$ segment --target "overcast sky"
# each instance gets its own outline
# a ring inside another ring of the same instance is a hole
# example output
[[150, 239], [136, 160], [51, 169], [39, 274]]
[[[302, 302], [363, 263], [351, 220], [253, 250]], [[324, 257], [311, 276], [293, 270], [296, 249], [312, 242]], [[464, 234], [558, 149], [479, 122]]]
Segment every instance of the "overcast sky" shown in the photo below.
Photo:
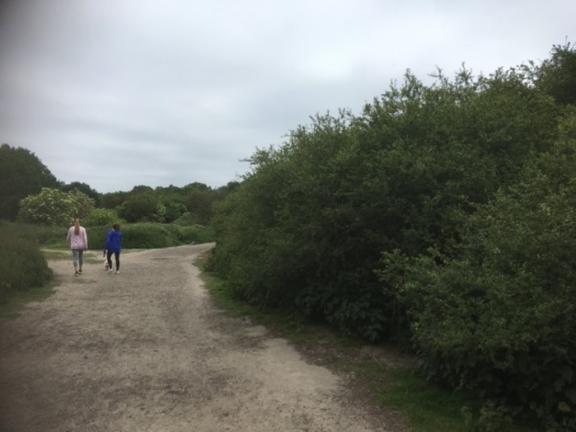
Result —
[[131, 189], [135, 185], [180, 186], [197, 181], [216, 187], [236, 179], [249, 168], [245, 160], [258, 148], [281, 145], [290, 130], [309, 123], [309, 115], [347, 108], [358, 114], [364, 104], [387, 90], [392, 79], [401, 79], [407, 67], [424, 80], [438, 66], [451, 75], [464, 63], [476, 73], [489, 73], [500, 66], [514, 66], [531, 59], [538, 61], [548, 57], [552, 45], [576, 40], [576, 0], [442, 0], [434, 1], [346, 0], [295, 0], [287, 1], [241, 0], [0, 0], [0, 142], [32, 150], [61, 181], [82, 181], [102, 192]]

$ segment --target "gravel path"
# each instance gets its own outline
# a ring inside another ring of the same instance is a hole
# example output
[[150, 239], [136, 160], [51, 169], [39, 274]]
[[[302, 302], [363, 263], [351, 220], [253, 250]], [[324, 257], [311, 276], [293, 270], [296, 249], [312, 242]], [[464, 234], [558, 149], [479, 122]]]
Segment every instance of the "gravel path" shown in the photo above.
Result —
[[307, 363], [286, 341], [268, 335], [266, 329], [226, 315], [211, 304], [193, 261], [197, 255], [209, 249], [210, 244], [124, 253], [121, 274], [106, 274], [102, 264], [86, 264], [82, 277], [74, 278], [69, 260], [50, 261], [60, 283], [55, 294], [43, 302], [30, 304], [18, 319], [0, 321], [0, 432], [89, 432], [93, 431], [128, 432], [261, 432], [321, 431], [355, 432], [392, 430], [353, 400], [338, 377], [328, 369]]

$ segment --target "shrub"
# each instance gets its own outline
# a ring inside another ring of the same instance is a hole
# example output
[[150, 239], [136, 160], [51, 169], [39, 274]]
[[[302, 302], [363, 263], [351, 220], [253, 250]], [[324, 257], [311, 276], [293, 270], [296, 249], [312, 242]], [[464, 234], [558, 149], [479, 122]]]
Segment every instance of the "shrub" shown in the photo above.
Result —
[[500, 188], [506, 188], [515, 182], [522, 167], [537, 154], [550, 148], [557, 134], [557, 108], [552, 99], [524, 83], [524, 77], [511, 71], [474, 79], [463, 70], [453, 81], [440, 76], [433, 86], [426, 86], [409, 73], [400, 88], [393, 88], [367, 106], [361, 116], [355, 117], [345, 111], [336, 116], [317, 116], [310, 127], [296, 129], [282, 148], [258, 151], [252, 158], [253, 170], [239, 187], [218, 208], [214, 221], [217, 237], [214, 266], [231, 281], [238, 295], [252, 302], [304, 309], [311, 315], [334, 323], [371, 340], [383, 339], [404, 332], [405, 321], [391, 290], [379, 282], [374, 272], [382, 252], [400, 249], [407, 256], [419, 256], [432, 246], [448, 256], [456, 253], [463, 221], [481, 204], [488, 202]]
[[122, 236], [122, 244], [124, 248], [160, 248], [174, 245], [178, 243], [172, 233], [162, 225], [149, 223], [141, 223], [137, 224], [132, 224], [121, 226]]
[[50, 280], [51, 276], [51, 272], [47, 265], [46, 260], [35, 243], [31, 241], [17, 237], [15, 233], [9, 232], [4, 227], [0, 227], [0, 242], [2, 246], [0, 249], [0, 302], [5, 301], [10, 292], [26, 290], [32, 288], [41, 286]]
[[140, 223], [138, 224], [126, 224], [121, 227], [123, 238], [122, 244], [123, 248], [158, 248], [181, 245], [183, 244], [208, 242], [213, 240], [210, 229], [201, 226], [185, 227], [169, 224]]
[[164, 217], [166, 222], [169, 223], [175, 222], [177, 220], [186, 212], [186, 208], [184, 204], [172, 199], [167, 199], [169, 200], [164, 200], [165, 212]]
[[108, 209], [99, 208], [91, 211], [87, 217], [83, 219], [83, 224], [90, 227], [97, 226], [111, 226], [115, 223], [121, 223], [121, 222], [117, 214], [114, 210]]
[[119, 215], [128, 222], [163, 222], [166, 212], [166, 208], [159, 199], [152, 192], [146, 191], [142, 191], [129, 196], [123, 204], [118, 209]]
[[415, 345], [430, 376], [453, 386], [469, 388], [487, 397], [505, 400], [509, 405], [531, 411], [545, 421], [554, 422], [563, 430], [572, 430], [576, 425], [576, 269], [573, 263], [576, 255], [576, 139], [569, 137], [576, 132], [576, 116], [566, 122], [574, 128], [565, 128], [565, 138], [548, 154], [544, 154], [526, 168], [518, 185], [506, 192], [498, 194], [494, 202], [484, 206], [470, 219], [458, 257], [450, 258], [439, 254], [410, 259], [397, 254], [387, 254], [382, 273], [383, 280], [398, 287], [398, 296], [409, 313]]
[[199, 222], [199, 218], [191, 213], [189, 212], [184, 212], [175, 220], [174, 221], [175, 224], [180, 225], [186, 226], [187, 225], [197, 225]]
[[17, 237], [41, 246], [51, 246], [64, 247], [67, 230], [67, 227], [40, 225], [0, 221], [0, 232], [12, 233]]
[[179, 242], [187, 244], [188, 243], [206, 243], [214, 241], [214, 234], [212, 228], [208, 226], [198, 225], [198, 224], [190, 226], [181, 226], [170, 224], [172, 225], [166, 225], [167, 228], [173, 232], [173, 234]]

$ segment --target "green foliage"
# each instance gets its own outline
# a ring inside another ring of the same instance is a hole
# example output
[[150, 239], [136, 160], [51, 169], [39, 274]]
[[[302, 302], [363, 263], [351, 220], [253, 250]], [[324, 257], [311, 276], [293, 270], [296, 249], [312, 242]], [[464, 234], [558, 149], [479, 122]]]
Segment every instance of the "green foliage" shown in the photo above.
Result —
[[103, 208], [110, 209], [115, 209], [121, 206], [123, 202], [127, 199], [129, 192], [113, 192], [111, 193], [107, 193], [102, 195], [100, 199], [101, 205]]
[[72, 182], [72, 183], [64, 185], [60, 188], [65, 192], [71, 192], [76, 190], [82, 193], [93, 200], [94, 203], [99, 204], [101, 199], [101, 195], [95, 190], [91, 188], [88, 184], [80, 182]]
[[[129, 224], [121, 226], [123, 248], [159, 248], [194, 243], [203, 243], [213, 241], [213, 236], [209, 228], [201, 226], [194, 226], [184, 227], [171, 224], [143, 223]], [[101, 229], [103, 239], [108, 229]], [[95, 229], [91, 232], [99, 231]]]
[[211, 190], [191, 190], [186, 193], [186, 207], [190, 213], [195, 215], [199, 223], [205, 224], [209, 222], [212, 216], [212, 206], [216, 196]]
[[19, 210], [19, 202], [24, 198], [29, 195], [38, 193], [42, 187], [57, 187], [58, 183], [56, 179], [48, 169], [38, 158], [34, 153], [22, 148], [14, 148], [6, 144], [1, 144], [0, 149], [0, 219], [14, 220]]
[[67, 227], [29, 224], [12, 222], [4, 222], [0, 221], [0, 232], [12, 232], [19, 238], [41, 246], [60, 247], [64, 247], [67, 231]]
[[50, 225], [62, 225], [67, 226], [77, 217], [82, 218], [91, 212], [94, 206], [93, 200], [77, 190], [70, 192], [63, 192], [57, 189], [43, 188], [38, 194], [29, 196], [22, 200], [18, 217], [21, 221], [32, 223]]
[[97, 208], [92, 210], [87, 217], [86, 216], [83, 220], [84, 225], [92, 227], [95, 226], [111, 226], [115, 223], [121, 223], [119, 217], [115, 211], [113, 210], [101, 208]]
[[398, 253], [386, 255], [381, 272], [383, 279], [397, 287], [397, 296], [408, 311], [415, 343], [430, 376], [443, 382], [477, 391], [488, 397], [504, 400], [509, 406], [531, 410], [533, 414], [566, 430], [576, 426], [576, 270], [572, 260], [576, 253], [576, 185], [576, 115], [566, 119], [561, 128], [563, 135], [554, 148], [527, 165], [518, 183], [507, 191], [499, 193], [492, 202], [482, 206], [468, 221], [458, 256], [450, 258], [436, 253], [411, 259]]
[[48, 267], [44, 257], [35, 243], [26, 239], [19, 237], [17, 232], [7, 229], [9, 226], [3, 224], [0, 228], [0, 243], [2, 246], [0, 249], [0, 303], [5, 301], [10, 294], [16, 291], [22, 291], [41, 286], [48, 282], [51, 278], [52, 274]]
[[78, 218], [83, 219], [91, 213], [94, 209], [94, 200], [88, 196], [78, 190], [75, 189], [68, 193], [74, 204], [74, 216]]
[[179, 219], [187, 211], [186, 206], [182, 203], [175, 200], [164, 200], [165, 211], [164, 216], [166, 223], [171, 223]]
[[129, 192], [118, 192], [103, 194], [100, 199], [103, 208], [116, 209], [121, 217], [129, 222], [152, 222], [171, 223], [186, 215], [177, 223], [182, 224], [199, 224], [206, 225], [210, 223], [213, 213], [214, 204], [221, 200], [238, 186], [238, 182], [230, 182], [229, 184], [217, 189], [213, 189], [202, 183], [192, 183], [183, 187], [170, 186], [153, 188], [141, 185], [135, 187]]
[[147, 191], [141, 191], [137, 193], [129, 195], [127, 199], [118, 209], [119, 215], [128, 222], [140, 222], [144, 221], [153, 222], [163, 222], [166, 209], [159, 199], [152, 193]]
[[171, 229], [176, 230], [177, 234], [177, 238], [182, 242], [187, 244], [192, 243], [207, 243], [214, 242], [215, 236], [213, 229], [209, 226], [197, 225], [189, 226], [185, 226], [177, 228], [173, 224]]
[[186, 211], [180, 215], [177, 219], [173, 221], [175, 224], [180, 225], [186, 226], [187, 225], [193, 225], [198, 224], [198, 217], [189, 212]]
[[551, 58], [543, 63], [538, 70], [536, 84], [545, 92], [555, 98], [556, 101], [561, 104], [576, 104], [576, 49], [574, 45], [567, 43], [562, 46], [554, 46]]
[[513, 421], [509, 410], [503, 406], [492, 402], [487, 402], [480, 410], [479, 416], [475, 419], [468, 411], [467, 422], [469, 425], [469, 430], [472, 432], [490, 432], [511, 431]]
[[[198, 225], [180, 226], [172, 224], [139, 223], [135, 224], [121, 224], [121, 230], [123, 234], [123, 248], [154, 248], [174, 246], [193, 243], [205, 243], [214, 241], [214, 233], [210, 227]], [[67, 227], [63, 227], [15, 223], [0, 222], [0, 232], [11, 232], [16, 233], [17, 237], [31, 243], [50, 248], [66, 248], [65, 241]], [[89, 245], [92, 250], [102, 250], [108, 231], [112, 228], [110, 224], [99, 225], [85, 224], [89, 239]]]
[[431, 246], [451, 255], [458, 244], [462, 222], [480, 204], [489, 201], [499, 188], [512, 184], [524, 164], [534, 155], [550, 147], [557, 132], [556, 121], [558, 109], [548, 97], [525, 85], [523, 75], [500, 71], [488, 78], [472, 79], [468, 72], [463, 71], [452, 81], [440, 75], [436, 84], [428, 88], [409, 73], [402, 87], [392, 89], [366, 107], [360, 118], [344, 112], [337, 116], [316, 116], [311, 127], [296, 129], [281, 149], [259, 150], [252, 159], [254, 170], [219, 209], [215, 221], [218, 242], [215, 259], [216, 267], [231, 280], [240, 296], [250, 301], [304, 308], [308, 313], [373, 340], [400, 333], [406, 326], [403, 313], [390, 290], [383, 287], [374, 274], [381, 252], [398, 249], [410, 257], [422, 254]]
[[474, 78], [465, 69], [449, 80], [439, 72], [435, 83], [427, 87], [408, 72], [401, 87], [395, 86], [367, 106], [359, 117], [346, 112], [314, 117], [310, 126], [295, 129], [281, 148], [257, 151], [251, 159], [253, 170], [216, 208], [214, 223], [218, 242], [210, 266], [228, 279], [233, 295], [250, 303], [304, 310], [309, 316], [322, 319], [374, 341], [389, 337], [412, 340], [430, 377], [453, 387], [465, 387], [495, 401], [493, 408], [487, 405], [478, 419], [477, 428], [505, 428], [509, 417], [527, 412], [566, 429], [573, 428], [576, 398], [574, 289], [576, 274], [570, 263], [576, 253], [575, 176], [576, 115], [570, 101], [551, 97], [554, 88], [568, 88], [574, 50], [555, 51], [553, 58], [540, 67], [499, 70], [490, 76]]

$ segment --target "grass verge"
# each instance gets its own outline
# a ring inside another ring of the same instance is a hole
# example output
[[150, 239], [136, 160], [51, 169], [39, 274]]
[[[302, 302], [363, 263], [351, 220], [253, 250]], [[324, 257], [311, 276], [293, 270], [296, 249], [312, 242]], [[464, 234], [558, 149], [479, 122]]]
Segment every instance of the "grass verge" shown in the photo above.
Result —
[[[216, 275], [206, 270], [205, 265], [208, 255], [199, 258], [195, 263], [202, 271], [201, 276], [216, 306], [236, 317], [245, 317], [257, 324], [266, 326], [274, 335], [286, 338], [309, 360], [317, 364], [327, 366], [351, 378], [350, 387], [358, 397], [372, 405], [389, 408], [395, 431], [433, 432], [471, 432], [492, 430], [478, 424], [479, 411], [482, 401], [472, 395], [452, 391], [433, 384], [420, 375], [414, 359], [392, 348], [368, 346], [362, 341], [336, 332], [326, 326], [313, 323], [301, 316], [284, 312], [265, 310], [252, 306], [235, 299], [227, 283]], [[500, 432], [535, 432], [535, 429], [515, 425], [494, 429]]]
[[0, 319], [13, 319], [18, 317], [21, 311], [26, 304], [33, 302], [43, 301], [55, 292], [56, 283], [53, 281], [42, 287], [32, 288], [27, 290], [10, 292], [4, 302], [0, 303]]
[[389, 385], [384, 389], [376, 389], [375, 392], [380, 401], [385, 405], [399, 410], [409, 419], [414, 431], [442, 432], [446, 431], [455, 432], [464, 432], [472, 430], [467, 424], [462, 409], [473, 407], [476, 412], [480, 403], [458, 392], [454, 392], [438, 387], [427, 381], [418, 374], [417, 370], [408, 368], [398, 368], [382, 372], [388, 375]]

